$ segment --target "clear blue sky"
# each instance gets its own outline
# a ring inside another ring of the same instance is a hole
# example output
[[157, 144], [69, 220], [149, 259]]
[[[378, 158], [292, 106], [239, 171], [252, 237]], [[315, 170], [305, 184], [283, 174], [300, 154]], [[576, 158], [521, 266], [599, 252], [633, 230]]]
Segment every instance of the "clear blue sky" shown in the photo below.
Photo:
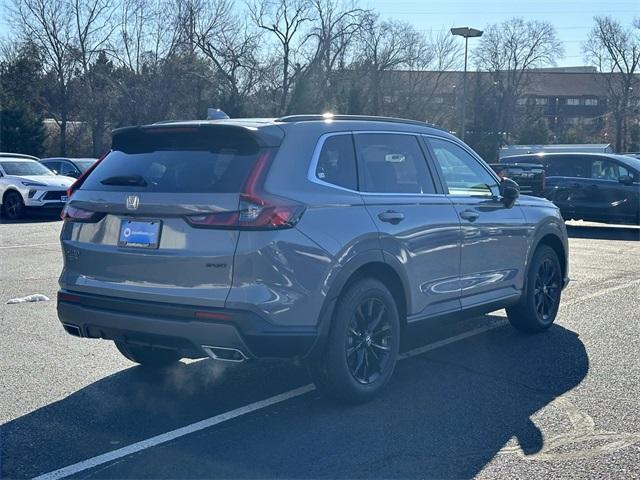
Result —
[[418, 29], [426, 32], [437, 31], [455, 26], [468, 26], [481, 29], [492, 23], [498, 23], [516, 16], [527, 19], [548, 21], [555, 26], [559, 38], [564, 44], [565, 56], [558, 64], [564, 66], [583, 65], [581, 46], [593, 24], [593, 16], [598, 15], [610, 15], [630, 25], [633, 17], [640, 17], [640, 0], [507, 0], [362, 0], [361, 6], [373, 8], [386, 17], [391, 17], [412, 23]]
[[[417, 28], [428, 33], [456, 26], [469, 26], [482, 29], [488, 24], [497, 23], [515, 16], [531, 19], [550, 21], [556, 28], [560, 39], [564, 44], [565, 56], [558, 64], [563, 66], [580, 65], [584, 64], [581, 45], [593, 23], [593, 15], [610, 15], [630, 25], [633, 17], [640, 17], [640, 0], [537, 0], [531, 1], [511, 0], [361, 0], [359, 5], [377, 10], [385, 17], [391, 17], [412, 23]], [[0, 0], [0, 36], [4, 37], [8, 31], [5, 14], [7, 6], [11, 0]], [[242, 0], [236, 0], [239, 5]]]

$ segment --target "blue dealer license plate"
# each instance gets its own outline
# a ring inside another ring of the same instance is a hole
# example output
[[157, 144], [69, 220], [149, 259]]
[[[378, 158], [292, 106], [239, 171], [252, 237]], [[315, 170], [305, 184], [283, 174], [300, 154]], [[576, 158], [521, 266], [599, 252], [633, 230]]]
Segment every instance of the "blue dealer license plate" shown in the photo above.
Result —
[[151, 248], [158, 248], [162, 222], [158, 220], [123, 220], [121, 224], [118, 245], [122, 247]]

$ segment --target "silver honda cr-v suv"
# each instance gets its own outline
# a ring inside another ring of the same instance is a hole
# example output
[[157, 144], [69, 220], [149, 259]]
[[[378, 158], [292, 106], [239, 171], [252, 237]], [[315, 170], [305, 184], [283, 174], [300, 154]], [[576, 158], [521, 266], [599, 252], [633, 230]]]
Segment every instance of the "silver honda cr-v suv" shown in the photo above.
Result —
[[112, 339], [125, 357], [146, 366], [163, 367], [184, 357], [239, 361], [269, 357], [285, 357], [306, 359], [317, 387], [335, 397], [356, 402], [371, 398], [390, 379], [397, 359], [401, 335], [408, 325], [436, 318], [456, 318], [480, 314], [506, 307], [511, 324], [522, 331], [539, 332], [552, 326], [568, 276], [566, 228], [556, 206], [546, 200], [518, 195], [517, 183], [499, 177], [466, 145], [444, 131], [421, 122], [374, 117], [304, 115], [272, 119], [244, 119], [166, 123], [114, 130], [111, 151], [70, 189], [61, 236], [64, 257], [57, 311], [66, 331], [78, 337]]

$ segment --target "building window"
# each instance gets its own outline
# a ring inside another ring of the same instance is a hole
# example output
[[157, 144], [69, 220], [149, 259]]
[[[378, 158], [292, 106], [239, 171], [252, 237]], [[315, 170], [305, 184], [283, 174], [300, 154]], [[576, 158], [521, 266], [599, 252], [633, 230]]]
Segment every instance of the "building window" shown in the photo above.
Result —
[[598, 104], [599, 103], [597, 98], [589, 98], [585, 99], [585, 105], [590, 106], [597, 106]]
[[549, 100], [545, 97], [537, 97], [535, 100], [535, 104], [538, 105], [547, 105], [548, 101]]
[[522, 97], [517, 99], [517, 105], [526, 105], [527, 103], [527, 99], [526, 97]]
[[575, 105], [580, 105], [580, 99], [578, 98], [569, 98], [566, 100], [566, 104], [568, 105], [577, 106]]
[[433, 102], [436, 104], [443, 104], [444, 102], [444, 98], [441, 96], [437, 96], [433, 98]]

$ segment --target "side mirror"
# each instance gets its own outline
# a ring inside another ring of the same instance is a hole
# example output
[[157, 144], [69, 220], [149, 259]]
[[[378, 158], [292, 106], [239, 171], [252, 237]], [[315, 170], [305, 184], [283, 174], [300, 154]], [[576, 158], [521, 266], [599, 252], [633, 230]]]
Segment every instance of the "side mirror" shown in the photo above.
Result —
[[504, 176], [501, 181], [500, 187], [500, 191], [503, 203], [506, 208], [511, 208], [514, 204], [520, 193], [519, 185], [511, 179]]
[[624, 176], [619, 177], [619, 182], [625, 185], [632, 185], [634, 180], [632, 175], [626, 175]]

